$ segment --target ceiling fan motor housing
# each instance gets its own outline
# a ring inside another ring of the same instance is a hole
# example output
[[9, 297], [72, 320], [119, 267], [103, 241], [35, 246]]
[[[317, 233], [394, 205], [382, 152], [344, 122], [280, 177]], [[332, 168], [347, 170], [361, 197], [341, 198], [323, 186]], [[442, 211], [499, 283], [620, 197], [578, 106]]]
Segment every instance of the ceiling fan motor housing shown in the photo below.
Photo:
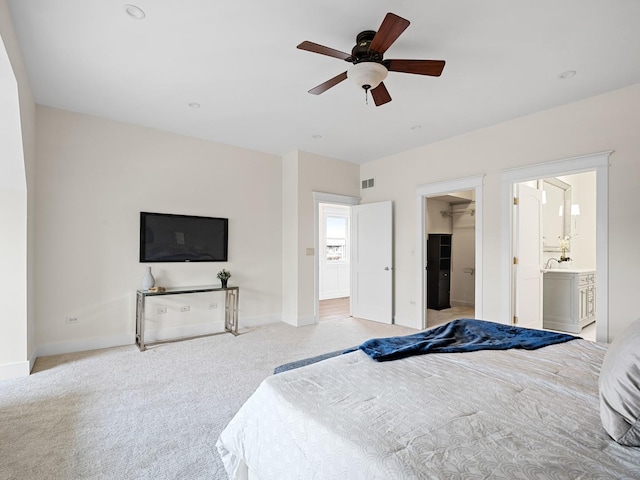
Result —
[[352, 49], [350, 61], [355, 64], [347, 71], [347, 76], [361, 88], [367, 91], [375, 88], [386, 78], [388, 71], [386, 67], [382, 64], [383, 55], [370, 49], [370, 45], [377, 31], [367, 30], [358, 34], [356, 38], [356, 44]]
[[382, 63], [383, 55], [370, 49], [370, 45], [376, 34], [376, 31], [368, 30], [358, 34], [356, 38], [356, 45], [352, 48], [350, 61], [355, 64], [362, 62], [373, 62]]

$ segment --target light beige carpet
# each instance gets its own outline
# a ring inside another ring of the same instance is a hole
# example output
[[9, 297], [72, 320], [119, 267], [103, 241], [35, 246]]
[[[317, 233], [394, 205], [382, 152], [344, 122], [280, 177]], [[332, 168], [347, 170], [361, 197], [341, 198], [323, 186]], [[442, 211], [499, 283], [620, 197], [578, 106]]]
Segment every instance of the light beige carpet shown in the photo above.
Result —
[[228, 334], [163, 345], [141, 352], [134, 346], [39, 358], [30, 377], [0, 382], [0, 480], [55, 479], [189, 479], [227, 479], [215, 446], [221, 431], [239, 408], [257, 387], [278, 365], [327, 352], [356, 345], [369, 338], [414, 333], [411, 329], [348, 318], [323, 322], [313, 326], [297, 328], [280, 323], [247, 330], [237, 337]]

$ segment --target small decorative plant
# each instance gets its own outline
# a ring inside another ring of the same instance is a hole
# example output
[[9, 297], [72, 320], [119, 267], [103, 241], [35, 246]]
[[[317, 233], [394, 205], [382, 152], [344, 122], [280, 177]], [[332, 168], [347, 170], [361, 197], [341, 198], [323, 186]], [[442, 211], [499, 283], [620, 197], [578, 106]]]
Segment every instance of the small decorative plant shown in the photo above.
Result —
[[228, 270], [224, 269], [223, 269], [217, 273], [217, 277], [221, 282], [223, 287], [226, 287], [228, 280], [231, 276], [231, 274]]
[[572, 260], [567, 254], [570, 248], [571, 244], [571, 238], [576, 235], [569, 235], [562, 237], [559, 236], [560, 242], [561, 255], [559, 261], [560, 262], [568, 262]]

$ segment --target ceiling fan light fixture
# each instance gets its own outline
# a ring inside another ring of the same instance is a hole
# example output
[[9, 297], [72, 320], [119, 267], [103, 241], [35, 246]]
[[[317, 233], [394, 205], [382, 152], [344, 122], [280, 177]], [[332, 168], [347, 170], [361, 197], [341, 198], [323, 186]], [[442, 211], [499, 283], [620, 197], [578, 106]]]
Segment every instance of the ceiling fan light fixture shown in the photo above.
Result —
[[376, 88], [387, 76], [388, 70], [381, 64], [374, 62], [361, 62], [356, 64], [347, 71], [347, 77], [349, 78], [361, 88], [367, 90]]

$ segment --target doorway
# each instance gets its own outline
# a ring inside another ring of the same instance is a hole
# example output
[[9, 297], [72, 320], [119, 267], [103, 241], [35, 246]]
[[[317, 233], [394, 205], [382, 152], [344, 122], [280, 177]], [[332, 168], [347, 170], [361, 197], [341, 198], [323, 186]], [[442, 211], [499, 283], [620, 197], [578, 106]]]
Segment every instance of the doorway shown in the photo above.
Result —
[[[418, 237], [417, 243], [420, 247], [418, 267], [418, 282], [417, 305], [421, 329], [450, 320], [449, 313], [457, 318], [467, 316], [482, 319], [482, 212], [483, 200], [482, 191], [483, 175], [470, 177], [424, 185], [417, 187]], [[459, 240], [466, 237], [464, 242], [453, 241], [451, 258], [456, 257], [455, 268], [460, 278], [468, 281], [460, 283], [462, 290], [453, 289], [453, 295], [458, 311], [453, 311], [454, 306], [450, 309], [427, 309], [429, 284], [434, 282], [434, 278], [429, 279], [427, 268], [428, 246], [427, 233], [446, 233], [434, 231], [440, 228], [447, 228], [448, 224], [452, 230], [452, 240], [454, 235], [452, 221], [457, 224], [455, 236]], [[454, 197], [452, 201], [447, 203], [447, 209], [440, 202]], [[464, 192], [465, 198], [460, 198], [459, 192]], [[473, 316], [469, 314], [473, 307]], [[467, 227], [473, 224], [473, 229]]]
[[[596, 267], [596, 171], [590, 171], [576, 174], [551, 177], [515, 184], [515, 195], [519, 203], [515, 208], [514, 250], [518, 260], [514, 283], [515, 317], [519, 326], [567, 332], [595, 341], [596, 321], [595, 287]], [[531, 208], [534, 193], [540, 201]]]
[[[514, 236], [515, 225], [513, 192], [516, 184], [524, 182], [536, 182], [541, 179], [581, 174], [587, 172], [595, 172], [595, 195], [591, 199], [595, 213], [595, 227], [592, 234], [584, 234], [585, 239], [595, 243], [595, 270], [592, 294], [597, 311], [597, 318], [595, 324], [595, 341], [608, 342], [608, 187], [608, 161], [611, 151], [605, 152], [505, 171], [502, 175], [503, 205], [503, 243], [508, 254], [503, 257], [504, 278], [509, 278], [511, 295], [506, 295], [505, 305], [512, 318], [517, 316], [516, 304], [520, 298], [516, 277], [517, 271], [513, 264], [517, 256], [517, 243]], [[571, 213], [571, 204], [563, 206], [564, 214]], [[572, 221], [580, 221], [580, 230], [587, 225], [580, 220], [574, 219]], [[555, 240], [544, 235], [546, 242]]]
[[427, 308], [426, 317], [427, 327], [431, 328], [459, 318], [475, 318], [475, 218], [476, 206], [474, 190], [467, 190], [458, 192], [451, 192], [445, 195], [430, 196], [425, 199], [426, 220], [427, 260], [426, 268], [427, 278], [425, 295]]
[[391, 200], [360, 205], [359, 197], [313, 192], [314, 202], [314, 248], [306, 248], [306, 254], [314, 257], [314, 323], [318, 323], [320, 307], [319, 293], [320, 251], [320, 204], [342, 205], [351, 209], [351, 218], [349, 231], [351, 239], [351, 253], [350, 314], [361, 319], [391, 324], [393, 320], [393, 209]]
[[349, 317], [351, 309], [350, 299], [351, 259], [351, 207], [346, 205], [319, 203], [318, 243], [319, 247], [318, 254], [318, 296], [319, 302], [318, 321], [333, 320]]
[[[342, 215], [348, 210], [348, 234], [350, 239], [350, 211], [352, 206], [359, 204], [359, 197], [317, 192], [313, 192], [314, 204], [314, 249], [307, 249], [307, 255], [314, 255], [314, 318], [316, 324], [321, 319], [328, 319], [344, 318], [350, 316], [350, 282], [348, 285], [349, 291], [346, 297], [340, 297], [339, 293], [337, 299], [324, 298], [321, 311], [320, 289], [321, 281], [320, 276], [321, 264], [327, 255], [326, 244], [321, 239], [321, 230], [323, 231], [322, 236], [325, 236], [326, 229], [324, 216], [321, 212], [321, 207], [326, 212], [331, 212], [332, 207], [338, 208]], [[350, 252], [346, 252], [349, 259], [349, 272], [350, 270]], [[335, 289], [334, 293], [340, 291]], [[335, 253], [335, 248], [331, 251]], [[335, 257], [332, 252], [331, 256]]]

